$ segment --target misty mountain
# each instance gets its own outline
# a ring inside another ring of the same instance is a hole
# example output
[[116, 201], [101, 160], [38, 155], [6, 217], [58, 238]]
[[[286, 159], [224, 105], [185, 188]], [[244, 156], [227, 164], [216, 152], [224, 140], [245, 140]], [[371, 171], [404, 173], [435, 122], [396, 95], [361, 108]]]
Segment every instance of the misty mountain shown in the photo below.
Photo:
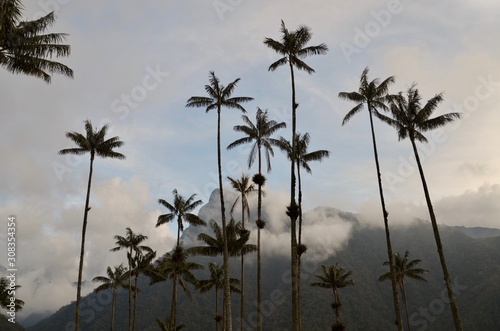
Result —
[[[303, 330], [329, 330], [335, 318], [330, 305], [333, 300], [331, 292], [309, 286], [322, 265], [339, 264], [352, 272], [356, 285], [340, 290], [343, 305], [341, 318], [349, 330], [392, 330], [394, 318], [390, 282], [379, 282], [378, 277], [389, 270], [381, 264], [387, 259], [384, 228], [363, 225], [354, 214], [327, 207], [318, 207], [304, 214], [304, 242], [309, 246], [302, 263], [302, 302]], [[500, 330], [500, 236], [485, 237], [485, 233], [496, 234], [497, 229], [480, 230], [441, 225], [440, 230], [449, 269], [455, 288], [458, 305], [465, 330]], [[451, 330], [453, 326], [440, 265], [430, 222], [417, 220], [409, 225], [391, 227], [394, 251], [402, 254], [409, 249], [411, 259], [422, 259], [420, 266], [431, 271], [426, 275], [427, 283], [409, 280], [406, 284], [411, 322], [414, 330]], [[269, 202], [264, 209], [264, 219], [269, 221], [262, 234], [263, 260], [263, 300], [264, 330], [291, 330], [289, 235], [287, 219], [279, 197], [266, 196]], [[147, 277], [141, 277], [139, 284], [141, 291], [138, 297], [138, 330], [158, 330], [155, 318], [165, 319], [169, 315], [172, 283], [164, 282], [150, 286]], [[178, 322], [186, 324], [186, 330], [209, 330], [215, 328], [214, 316], [215, 292], [200, 294], [191, 288], [192, 300], [179, 290]], [[101, 292], [84, 297], [82, 303], [82, 331], [107, 329], [110, 325], [111, 309], [111, 292]], [[256, 254], [246, 256], [245, 287], [246, 329], [253, 331], [256, 320]], [[75, 306], [73, 302], [28, 329], [40, 331], [72, 329]], [[117, 330], [126, 330], [128, 319], [128, 294], [123, 290], [119, 292], [115, 321]], [[207, 204], [200, 209], [199, 216], [206, 220], [219, 219], [219, 200], [215, 190]], [[185, 246], [200, 245], [195, 238], [199, 233], [211, 230], [203, 227], [188, 227], [182, 237]], [[232, 294], [234, 326], [239, 326], [239, 295]], [[206, 265], [215, 260], [222, 264], [222, 258], [192, 257], [193, 261]], [[231, 276], [239, 278], [239, 259], [231, 258]], [[208, 271], [201, 271], [196, 275], [201, 279], [208, 277]], [[255, 225], [250, 221], [253, 239]], [[235, 198], [228, 193], [228, 202]]]

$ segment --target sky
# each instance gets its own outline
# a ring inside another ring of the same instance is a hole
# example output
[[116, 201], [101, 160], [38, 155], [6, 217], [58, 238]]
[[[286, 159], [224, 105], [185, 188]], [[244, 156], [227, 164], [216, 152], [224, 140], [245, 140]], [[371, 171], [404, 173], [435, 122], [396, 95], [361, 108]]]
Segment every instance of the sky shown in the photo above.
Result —
[[[304, 210], [327, 206], [361, 214], [365, 223], [382, 226], [368, 115], [365, 109], [342, 127], [342, 118], [355, 104], [340, 100], [337, 93], [357, 90], [362, 71], [369, 66], [369, 79], [396, 76], [390, 92], [396, 94], [416, 82], [424, 101], [443, 91], [444, 100], [435, 113], [461, 112], [462, 119], [439, 131], [428, 134], [429, 144], [418, 146], [439, 224], [500, 228], [500, 156], [498, 152], [500, 113], [500, 45], [497, 41], [499, 3], [493, 0], [469, 1], [390, 0], [386, 1], [270, 1], [219, 0], [201, 1], [107, 1], [96, 3], [67, 0], [25, 1], [24, 18], [31, 20], [54, 10], [58, 18], [49, 31], [69, 33], [65, 43], [71, 45], [71, 56], [57, 60], [74, 69], [74, 79], [53, 75], [51, 85], [36, 78], [11, 74], [2, 68], [1, 81], [0, 144], [4, 157], [0, 171], [0, 209], [5, 221], [0, 233], [0, 244], [6, 248], [7, 216], [14, 215], [17, 220], [18, 263], [20, 294], [27, 303], [20, 316], [45, 309], [54, 310], [76, 298], [73, 283], [77, 277], [82, 218], [90, 156], [75, 157], [57, 155], [60, 149], [74, 147], [64, 134], [69, 131], [84, 132], [84, 121], [90, 119], [96, 128], [109, 123], [109, 137], [118, 136], [125, 144], [117, 150], [126, 156], [125, 160], [95, 159], [84, 269], [85, 280], [105, 273], [106, 267], [125, 262], [125, 254], [108, 252], [114, 245], [113, 235], [125, 235], [126, 226], [149, 237], [147, 244], [162, 254], [172, 248], [176, 233], [175, 225], [155, 228], [157, 217], [167, 211], [157, 203], [159, 197], [171, 202], [174, 188], [184, 197], [193, 194], [206, 203], [217, 184], [216, 113], [184, 106], [191, 96], [204, 96], [209, 72], [213, 70], [224, 86], [240, 77], [233, 95], [255, 98], [244, 106], [250, 119], [254, 119], [256, 108], [267, 109], [270, 118], [289, 125], [278, 134], [290, 139], [291, 94], [290, 73], [286, 66], [269, 73], [268, 66], [280, 57], [262, 43], [266, 36], [279, 41], [281, 19], [291, 31], [304, 24], [312, 30], [310, 45], [327, 44], [329, 53], [304, 59], [316, 72], [295, 71], [298, 107], [298, 132], [311, 134], [310, 150], [327, 149], [332, 153], [329, 159], [311, 165], [313, 175], [303, 174]], [[384, 123], [375, 123], [384, 190], [392, 224], [405, 224], [417, 217], [428, 218], [421, 184], [409, 141], [398, 141], [396, 132]], [[233, 126], [242, 124], [240, 111], [224, 108], [221, 126], [223, 176], [236, 177], [257, 172], [247, 167], [248, 145], [227, 152], [224, 147], [242, 136], [233, 131]], [[285, 196], [289, 189], [289, 166], [284, 155], [276, 151], [265, 188], [271, 195]], [[279, 211], [278, 200], [265, 202]], [[0, 265], [6, 265], [6, 256], [0, 256]], [[85, 286], [84, 294], [92, 290], [92, 286]]]

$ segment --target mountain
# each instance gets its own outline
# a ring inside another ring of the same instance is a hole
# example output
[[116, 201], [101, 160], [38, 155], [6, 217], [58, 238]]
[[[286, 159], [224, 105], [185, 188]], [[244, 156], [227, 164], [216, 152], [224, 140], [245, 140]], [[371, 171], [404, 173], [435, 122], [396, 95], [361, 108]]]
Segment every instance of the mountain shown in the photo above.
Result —
[[[334, 317], [331, 305], [333, 298], [331, 292], [309, 286], [322, 265], [338, 263], [352, 272], [356, 285], [340, 290], [340, 296], [343, 303], [341, 317], [348, 330], [394, 330], [394, 316], [390, 282], [379, 282], [378, 277], [389, 270], [381, 264], [387, 260], [384, 231], [382, 227], [367, 226], [359, 223], [357, 215], [326, 207], [319, 207], [304, 214], [304, 241], [309, 246], [302, 263], [302, 299], [303, 330], [330, 330]], [[465, 330], [476, 331], [495, 331], [500, 329], [500, 236], [486, 237], [477, 235], [478, 231], [442, 225], [440, 229], [449, 269], [455, 289], [457, 302]], [[420, 266], [430, 271], [426, 276], [427, 282], [407, 281], [406, 287], [409, 304], [410, 320], [414, 330], [453, 330], [453, 324], [431, 226], [428, 222], [418, 220], [406, 226], [395, 226], [391, 228], [394, 251], [402, 254], [409, 249], [411, 259], [422, 259]], [[262, 237], [263, 253], [263, 300], [264, 330], [291, 330], [291, 324], [289, 239], [286, 216], [281, 217], [283, 209], [270, 205], [265, 209], [264, 218], [269, 220]], [[155, 318], [165, 319], [169, 314], [172, 285], [169, 281], [149, 286], [149, 280], [142, 276], [139, 285], [141, 292], [138, 297], [138, 330], [158, 330]], [[214, 313], [215, 296], [213, 291], [202, 295], [191, 288], [192, 300], [179, 290], [178, 313], [178, 322], [186, 325], [185, 330], [209, 330], [215, 328]], [[107, 329], [110, 325], [111, 307], [111, 295], [108, 291], [83, 297], [82, 308], [82, 331]], [[256, 254], [246, 257], [245, 286], [246, 295], [245, 308], [246, 314], [245, 323], [248, 330], [255, 330], [256, 314]], [[64, 330], [71, 329], [75, 306], [74, 302], [63, 307], [53, 315], [28, 328], [34, 331]], [[117, 308], [115, 321], [117, 330], [126, 330], [128, 318], [128, 295], [123, 289], [118, 295]], [[206, 220], [218, 218], [218, 194], [212, 194], [209, 203], [200, 209], [199, 216]], [[195, 239], [198, 233], [210, 230], [205, 228], [188, 227], [183, 235], [184, 246], [201, 245]], [[233, 294], [233, 314], [235, 329], [239, 324], [240, 295]], [[231, 275], [239, 278], [239, 259], [231, 259]], [[192, 257], [194, 261], [205, 265], [214, 258]], [[201, 279], [209, 276], [206, 270], [196, 274]], [[279, 202], [268, 196], [265, 200]], [[249, 222], [250, 229], [256, 227]]]

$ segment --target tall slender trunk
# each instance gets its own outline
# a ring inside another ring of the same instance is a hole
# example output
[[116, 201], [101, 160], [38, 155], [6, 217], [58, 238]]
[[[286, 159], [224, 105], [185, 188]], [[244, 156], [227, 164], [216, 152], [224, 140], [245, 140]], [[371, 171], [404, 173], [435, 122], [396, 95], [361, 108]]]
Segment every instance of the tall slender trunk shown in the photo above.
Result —
[[[290, 204], [290, 215], [289, 215], [291, 223], [291, 263], [292, 285], [292, 321], [293, 331], [300, 331], [300, 324], [298, 308], [299, 299], [298, 294], [298, 285], [297, 250], [297, 233], [296, 235], [297, 208], [295, 200], [295, 157], [293, 152], [292, 152], [291, 163], [291, 181]], [[295, 149], [296, 119], [296, 110], [295, 89], [293, 63], [289, 60], [291, 74], [292, 92], [292, 151], [294, 151]]]
[[128, 309], [129, 317], [129, 328], [128, 326], [129, 331], [132, 331], [132, 324], [133, 326], [132, 319], [132, 282], [131, 284], [132, 276], [132, 248], [130, 248], [130, 250], [128, 254], [129, 277], [128, 278], [129, 284], [128, 293], [129, 299], [128, 297], [129, 303]]
[[114, 331], [115, 312], [116, 302], [116, 288], [113, 288], [113, 292], [112, 307], [112, 312], [111, 327], [111, 331]]
[[258, 317], [257, 330], [262, 331], [263, 326], [262, 309], [262, 277], [261, 254], [261, 228], [264, 224], [261, 218], [262, 206], [262, 183], [263, 183], [261, 167], [261, 147], [259, 143], [258, 148], [258, 172], [260, 177], [258, 185], [258, 216], [257, 253], [257, 261], [258, 265], [257, 272], [257, 285], [258, 289], [257, 294], [257, 313]]
[[450, 277], [445, 259], [443, 248], [435, 215], [427, 184], [425, 178], [423, 170], [416, 145], [414, 137], [410, 136], [410, 139], [415, 156], [419, 171], [425, 196], [426, 201], [428, 208], [437, 248], [438, 253], [448, 294], [452, 314], [456, 331], [462, 331], [462, 325], [451, 283]]
[[395, 272], [394, 259], [390, 235], [388, 220], [388, 213], [386, 209], [384, 197], [383, 192], [380, 168], [378, 158], [378, 154], [376, 145], [376, 141], [373, 123], [373, 119], [371, 106], [368, 102], [368, 106], [367, 104], [369, 114], [373, 146], [377, 175], [379, 190], [379, 192], [381, 203], [384, 221], [388, 255], [389, 267], [390, 265], [391, 281], [394, 304], [396, 316], [396, 321], [397, 327], [399, 331], [403, 331], [404, 330], [401, 311], [399, 301], [397, 285]]
[[411, 331], [411, 328], [409, 319], [409, 315], [407, 299], [406, 292], [404, 284], [404, 280], [402, 280], [400, 286], [401, 291], [403, 300], [405, 307], [406, 318], [407, 320], [408, 331]]
[[336, 318], [336, 324], [339, 324], [340, 306], [341, 306], [340, 299], [338, 295], [338, 293], [334, 287], [333, 289], [334, 299], [334, 303], [335, 309], [334, 307]]
[[[241, 254], [241, 297], [240, 318], [240, 326], [241, 330], [239, 331], [244, 331], [244, 300], [245, 296], [244, 285], [244, 254]], [[243, 191], [241, 196], [242, 202], [242, 224], [243, 234], [245, 230], [245, 213]]]
[[217, 319], [219, 315], [218, 308], [218, 288], [216, 284], [215, 289], [215, 296], [216, 300], [215, 304], [215, 308], [216, 316], [215, 314], [216, 331], [220, 330], [219, 329], [219, 323], [218, 319]]
[[297, 281], [297, 292], [298, 302], [297, 306], [298, 314], [299, 325], [301, 326], [301, 271], [301, 260], [302, 250], [301, 246], [302, 242], [301, 243], [302, 229], [302, 193], [301, 184], [300, 165], [298, 160], [296, 160], [297, 166], [298, 191], [298, 202], [299, 212], [298, 235], [298, 246], [301, 251], [297, 253], [297, 267], [298, 271], [297, 276], [298, 280]]
[[178, 218], [178, 222], [177, 239], [177, 246], [181, 245], [180, 244], [180, 236], [182, 224], [182, 220], [179, 215]]
[[173, 285], [173, 289], [171, 306], [170, 319], [170, 329], [175, 331], [176, 327], [176, 315], [177, 295], [177, 289], [178, 275], [174, 273]]
[[89, 207], [89, 203], [91, 186], [91, 182], [93, 171], [94, 152], [91, 152], [90, 165], [88, 184], [87, 189], [85, 206], [83, 223], [82, 228], [82, 234], [79, 266], [77, 288], [76, 312], [75, 321], [75, 331], [80, 331], [80, 313], [81, 293], [82, 277], [84, 257], [85, 247], [85, 239]]
[[136, 315], [137, 309], [137, 301], [138, 285], [139, 271], [137, 270], [138, 266], [137, 267], [135, 273], [135, 281], [134, 286], [135, 286], [134, 290], [133, 303], [133, 318], [132, 322], [133, 327], [132, 327], [134, 331], [136, 330], [136, 319], [137, 313]]
[[224, 317], [225, 331], [232, 331], [232, 321], [231, 298], [229, 276], [229, 260], [228, 245], [226, 223], [225, 208], [223, 190], [222, 176], [221, 161], [221, 155], [220, 128], [220, 106], [219, 104], [218, 113], [218, 120], [217, 141], [218, 163], [219, 187], [220, 195], [222, 227], [223, 229], [223, 257], [224, 265], [223, 263], [224, 273], [224, 300], [223, 298], [224, 306]]

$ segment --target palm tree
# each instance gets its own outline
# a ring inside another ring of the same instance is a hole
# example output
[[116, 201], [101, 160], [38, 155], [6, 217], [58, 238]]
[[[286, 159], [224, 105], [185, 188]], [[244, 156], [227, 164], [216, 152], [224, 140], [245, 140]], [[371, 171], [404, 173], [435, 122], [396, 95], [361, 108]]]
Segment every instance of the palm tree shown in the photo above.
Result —
[[[240, 235], [244, 235], [249, 231], [245, 229], [245, 211], [249, 220], [250, 216], [250, 210], [248, 202], [248, 195], [255, 192], [255, 188], [250, 182], [250, 177], [242, 174], [240, 179], [234, 179], [230, 177], [227, 177], [232, 185], [233, 189], [239, 193], [239, 196], [235, 200], [231, 209], [231, 215], [232, 215], [237, 204], [241, 199], [241, 223], [242, 231]], [[241, 331], [245, 330], [244, 329], [244, 301], [245, 297], [244, 286], [244, 256], [242, 253], [241, 258], [241, 298], [240, 317]]]
[[[116, 246], [109, 251], [115, 252], [123, 249], [127, 251], [128, 269], [131, 273], [133, 269], [132, 267], [133, 261], [138, 255], [144, 252], [149, 253], [153, 252], [151, 248], [147, 246], [141, 245], [142, 242], [148, 239], [148, 237], [139, 233], [134, 233], [129, 226], [126, 229], [126, 235], [125, 237], [118, 235], [114, 236]], [[132, 308], [133, 310], [132, 301], [132, 287], [131, 280], [132, 278], [130, 273], [129, 278], [129, 331], [134, 329], [135, 322], [133, 319]]]
[[180, 285], [187, 295], [191, 298], [191, 294], [187, 285], [189, 283], [197, 287], [198, 281], [191, 271], [202, 269], [204, 267], [197, 263], [187, 261], [189, 254], [183, 249], [182, 245], [177, 245], [172, 253], [167, 253], [159, 262], [155, 269], [154, 273], [155, 277], [153, 277], [152, 282], [153, 283], [170, 279], [173, 284], [171, 307], [169, 320], [170, 324], [170, 330], [177, 330], [177, 314], [176, 310], [177, 306], [177, 286]]
[[[277, 41], [271, 38], [265, 38], [264, 44], [279, 54], [283, 56], [269, 66], [268, 71], [274, 71], [279, 67], [288, 63], [290, 68], [292, 91], [292, 133], [291, 137], [295, 137], [296, 133], [296, 110], [298, 106], [296, 100], [294, 71], [294, 67], [299, 70], [303, 70], [310, 74], [314, 73], [314, 69], [305, 63], [302, 59], [310, 55], [327, 54], [328, 48], [324, 43], [316, 46], [306, 46], [310, 40], [312, 35], [308, 26], [299, 26], [296, 30], [291, 32], [286, 28], [285, 23], [281, 20], [281, 41]], [[298, 207], [295, 200], [295, 176], [294, 172], [295, 164], [295, 160], [291, 159], [291, 181], [290, 204], [287, 213], [291, 220], [291, 259], [292, 281], [292, 323], [294, 330], [300, 330], [300, 319], [298, 289], [298, 270], [297, 251], [296, 222], [298, 215]], [[259, 322], [258, 331], [262, 331], [262, 324]], [[292, 149], [295, 150], [294, 141], [292, 138]]]
[[175, 329], [171, 329], [170, 325], [171, 325], [170, 319], [168, 319], [165, 321], [161, 320], [157, 318], [156, 321], [161, 331], [177, 331], [181, 330], [185, 328], [185, 325], [183, 324], [178, 325]]
[[318, 161], [320, 162], [325, 158], [329, 157], [329, 151], [325, 150], [319, 150], [311, 152], [308, 152], [308, 146], [310, 141], [310, 137], [309, 133], [304, 134], [303, 136], [298, 132], [295, 137], [296, 140], [295, 145], [296, 154], [292, 157], [292, 147], [289, 141], [282, 137], [280, 138], [279, 147], [285, 151], [289, 160], [295, 159], [297, 168], [298, 188], [299, 223], [298, 236], [298, 242], [297, 263], [299, 272], [298, 273], [298, 292], [299, 302], [298, 306], [299, 314], [299, 318], [301, 318], [301, 313], [300, 297], [301, 293], [300, 289], [301, 269], [301, 257], [307, 248], [302, 242], [302, 198], [302, 190], [300, 169], [302, 168], [311, 174], [312, 172], [309, 166], [308, 162], [313, 161]]
[[436, 95], [427, 102], [424, 107], [421, 107], [421, 97], [415, 84], [407, 89], [406, 98], [401, 93], [389, 97], [390, 105], [391, 118], [378, 113], [378, 117], [385, 122], [396, 128], [399, 140], [409, 138], [412, 146], [421, 179], [425, 197], [428, 208], [439, 257], [448, 293], [452, 313], [456, 330], [462, 330], [462, 325], [452, 287], [437, 223], [428, 187], [416, 145], [416, 141], [424, 143], [428, 141], [423, 133], [443, 126], [461, 117], [459, 113], [448, 113], [436, 117], [430, 118], [438, 105], [443, 99], [442, 93]]
[[[124, 288], [129, 290], [129, 287], [126, 281], [129, 276], [125, 267], [121, 263], [119, 266], [115, 266], [113, 271], [111, 267], [107, 267], [107, 277], [101, 276], [94, 277], [92, 281], [102, 283], [101, 285], [97, 287], [94, 291], [98, 292], [103, 290], [112, 289], [113, 296], [112, 303], [111, 331], [115, 330], [114, 329], [115, 312], [116, 302], [116, 290], [119, 288]], [[134, 287], [134, 290], [137, 290], [137, 287]]]
[[[10, 285], [10, 280], [6, 277], [1, 277], [0, 280], [0, 307], [7, 309], [10, 309], [9, 304], [12, 304], [11, 298], [14, 296], [12, 292], [12, 291], [16, 292], [15, 291], [22, 286], [16, 285], [12, 288]], [[22, 300], [15, 298], [14, 305], [15, 303], [15, 307], [14, 307], [16, 312], [21, 311], [25, 303]]]
[[60, 150], [59, 154], [64, 155], [68, 154], [77, 155], [82, 155], [86, 153], [90, 153], [90, 168], [87, 189], [82, 230], [82, 235], [79, 266], [78, 276], [76, 308], [75, 327], [76, 331], [80, 331], [80, 313], [81, 293], [82, 275], [84, 255], [85, 237], [87, 224], [88, 212], [90, 209], [89, 205], [92, 175], [93, 171], [93, 163], [96, 155], [105, 158], [125, 159], [124, 155], [113, 150], [122, 146], [123, 142], [116, 136], [105, 140], [106, 134], [108, 130], [108, 125], [104, 125], [100, 130], [94, 130], [90, 121], [86, 119], [85, 124], [86, 136], [76, 132], [67, 132], [66, 137], [73, 141], [79, 147]]
[[250, 168], [254, 162], [256, 157], [258, 158], [258, 173], [253, 178], [254, 182], [258, 185], [258, 217], [256, 223], [258, 228], [257, 249], [257, 264], [258, 268], [257, 275], [257, 288], [258, 286], [257, 299], [258, 325], [261, 330], [262, 326], [262, 281], [261, 258], [261, 229], [265, 227], [265, 221], [263, 221], [261, 216], [262, 204], [262, 197], [263, 193], [262, 188], [265, 182], [265, 178], [262, 174], [262, 148], [264, 148], [265, 155], [267, 163], [267, 172], [271, 172], [271, 167], [270, 156], [274, 156], [273, 145], [278, 145], [279, 141], [271, 137], [278, 130], [287, 127], [284, 122], [278, 123], [273, 120], [269, 120], [267, 110], [263, 111], [258, 107], [256, 115], [256, 124], [252, 123], [250, 119], [244, 114], [242, 118], [246, 125], [238, 125], [233, 128], [234, 131], [243, 133], [247, 136], [236, 140], [226, 148], [232, 149], [243, 144], [254, 142], [248, 158], [248, 167]]
[[168, 203], [168, 202], [162, 199], [157, 200], [161, 204], [169, 209], [170, 213], [161, 215], [158, 218], [156, 225], [156, 227], [169, 222], [173, 220], [177, 216], [178, 229], [177, 236], [177, 247], [180, 243], [180, 234], [184, 229], [183, 222], [187, 222], [191, 225], [196, 226], [201, 225], [206, 226], [206, 223], [202, 220], [196, 215], [190, 212], [192, 211], [202, 204], [201, 200], [195, 200], [196, 194], [191, 195], [187, 200], [177, 193], [177, 189], [173, 189], [174, 200], [173, 204]]
[[[206, 233], [200, 233], [196, 239], [203, 242], [207, 245], [187, 248], [187, 253], [194, 255], [210, 256], [214, 257], [219, 255], [223, 255], [224, 246], [223, 231], [217, 222], [210, 220], [209, 225], [214, 233], [214, 237]], [[234, 219], [231, 219], [226, 228], [229, 257], [235, 257], [248, 254], [248, 253], [256, 251], [257, 247], [252, 244], [247, 244], [250, 235], [250, 231], [241, 231], [242, 227], [240, 222], [235, 223]]]
[[[206, 107], [206, 112], [215, 109], [217, 110], [217, 144], [218, 166], [219, 188], [221, 207], [221, 215], [223, 231], [226, 231], [226, 220], [224, 200], [222, 176], [222, 170], [220, 134], [220, 118], [222, 107], [225, 107], [246, 112], [240, 104], [254, 99], [250, 97], [230, 97], [240, 79], [238, 78], [226, 86], [222, 85], [212, 70], [209, 74], [209, 85], [205, 85], [205, 90], [209, 96], [194, 96], [187, 100], [186, 107]], [[232, 331], [232, 322], [231, 299], [229, 277], [229, 258], [227, 245], [227, 241], [225, 240], [223, 257], [225, 272], [224, 301], [224, 317], [226, 331]], [[227, 238], [224, 232], [223, 238]]]
[[349, 111], [343, 120], [342, 125], [344, 125], [355, 115], [361, 111], [366, 103], [369, 116], [373, 147], [377, 175], [379, 191], [385, 230], [388, 258], [390, 266], [390, 270], [393, 276], [391, 280], [394, 304], [396, 316], [396, 322], [399, 331], [403, 331], [403, 325], [398, 296], [393, 257], [392, 245], [391, 243], [388, 219], [388, 213], [386, 209], [383, 191], [375, 134], [373, 123], [373, 114], [378, 109], [387, 109], [385, 103], [389, 85], [394, 82], [394, 77], [390, 76], [380, 83], [378, 79], [375, 79], [370, 82], [368, 80], [368, 67], [364, 69], [361, 76], [359, 90], [352, 92], [340, 92], [338, 96], [342, 99], [355, 102], [357, 105]]
[[[398, 253], [395, 254], [394, 259], [396, 274], [396, 280], [398, 285], [401, 292], [405, 307], [408, 329], [409, 331], [411, 330], [406, 293], [404, 279], [406, 277], [426, 282], [426, 279], [422, 275], [429, 271], [421, 268], [416, 268], [416, 265], [422, 261], [419, 259], [408, 261], [409, 252], [408, 249], [405, 253], [404, 258]], [[379, 281], [383, 281], [391, 278], [390, 272], [388, 272], [379, 277]], [[385, 265], [389, 265], [388, 260], [382, 264]]]
[[136, 318], [137, 314], [137, 304], [138, 284], [138, 280], [141, 273], [149, 275], [151, 270], [154, 268], [152, 264], [153, 260], [156, 258], [156, 251], [152, 251], [150, 248], [145, 250], [146, 254], [141, 251], [137, 252], [135, 256], [131, 258], [131, 265], [132, 267], [131, 272], [134, 276], [134, 287], [135, 289], [133, 295], [133, 329], [135, 330], [137, 322]]
[[311, 287], [312, 286], [328, 289], [332, 289], [334, 298], [334, 302], [331, 307], [334, 309], [336, 317], [336, 323], [332, 329], [333, 330], [344, 330], [345, 328], [342, 323], [339, 322], [340, 309], [342, 305], [340, 299], [338, 289], [348, 286], [355, 285], [355, 283], [351, 278], [352, 272], [346, 270], [337, 263], [334, 265], [332, 265], [327, 268], [326, 266], [322, 265], [322, 273], [314, 276], [320, 280], [317, 282], [311, 283]]
[[67, 66], [52, 60], [52, 56], [59, 57], [65, 57], [70, 55], [70, 46], [61, 44], [66, 38], [68, 34], [62, 33], [55, 33], [43, 34], [48, 28], [54, 24], [55, 18], [54, 11], [36, 20], [30, 21], [22, 21], [21, 13], [23, 8], [20, 0], [3, 0], [0, 5], [0, 65], [13, 74], [22, 74], [32, 76], [43, 79], [45, 82], [50, 83], [51, 79], [50, 73], [55, 73], [62, 74], [69, 77], [73, 77], [73, 71]]
[[[223, 266], [220, 266], [215, 263], [209, 263], [208, 267], [210, 274], [210, 278], [198, 281], [198, 288], [201, 294], [207, 292], [213, 288], [215, 288], [215, 320], [216, 330], [219, 331], [219, 323], [221, 320], [221, 316], [219, 315], [218, 304], [218, 294], [220, 289], [223, 289], [224, 285], [224, 270]], [[236, 286], [240, 285], [240, 281], [235, 278], [230, 278], [231, 291], [233, 292], [240, 293], [240, 289]]]

